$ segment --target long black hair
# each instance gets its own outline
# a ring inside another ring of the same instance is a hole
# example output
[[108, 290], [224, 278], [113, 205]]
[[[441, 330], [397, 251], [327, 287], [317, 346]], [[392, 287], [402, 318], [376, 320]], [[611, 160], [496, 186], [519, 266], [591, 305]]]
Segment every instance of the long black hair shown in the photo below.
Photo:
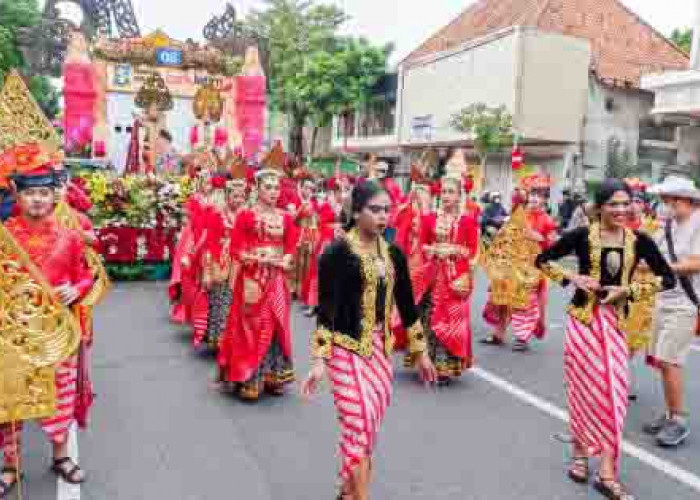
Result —
[[616, 192], [622, 191], [628, 194], [631, 199], [632, 193], [630, 187], [620, 179], [612, 178], [605, 179], [596, 193], [594, 200], [596, 208], [599, 209], [613, 197]]
[[371, 180], [367, 180], [357, 183], [353, 189], [351, 197], [351, 211], [349, 219], [344, 227], [346, 231], [354, 227], [356, 223], [356, 215], [360, 213], [367, 205], [371, 199], [382, 193], [386, 192], [385, 188], [378, 182]]

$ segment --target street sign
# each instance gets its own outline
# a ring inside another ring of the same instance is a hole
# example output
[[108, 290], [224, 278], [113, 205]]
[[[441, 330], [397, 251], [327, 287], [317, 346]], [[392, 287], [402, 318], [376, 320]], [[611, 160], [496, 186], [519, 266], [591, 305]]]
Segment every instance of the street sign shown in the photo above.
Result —
[[182, 50], [178, 49], [168, 48], [158, 48], [156, 51], [156, 64], [160, 66], [182, 66], [183, 55]]

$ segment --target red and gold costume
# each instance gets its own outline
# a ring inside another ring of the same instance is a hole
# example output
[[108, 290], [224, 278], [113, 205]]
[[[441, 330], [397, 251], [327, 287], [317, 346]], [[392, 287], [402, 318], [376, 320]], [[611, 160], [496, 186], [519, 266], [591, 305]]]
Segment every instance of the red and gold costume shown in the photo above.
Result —
[[[52, 383], [56, 388], [46, 395], [40, 378], [28, 365], [34, 356], [46, 356], [48, 351], [60, 349], [61, 338], [47, 340], [58, 345], [36, 346], [32, 351], [26, 350], [23, 356], [13, 358], [13, 348], [7, 349], [6, 341], [11, 340], [13, 332], [8, 322], [8, 329], [0, 333], [0, 371], [0, 388], [3, 392], [3, 399], [0, 403], [0, 422], [14, 422], [0, 426], [6, 465], [18, 464], [19, 438], [22, 425], [15, 420], [26, 418], [23, 414], [50, 416], [40, 419], [40, 425], [52, 443], [65, 444], [70, 426], [78, 416], [78, 353], [74, 351], [54, 366]], [[11, 258], [14, 266], [2, 270], [3, 274], [15, 274], [23, 267], [29, 275], [35, 275], [37, 282], [51, 300], [56, 301], [53, 289], [67, 285], [73, 287], [78, 296], [72, 307], [80, 303], [93, 287], [93, 279], [85, 260], [86, 249], [80, 234], [59, 224], [52, 212], [45, 217], [30, 219], [20, 213], [7, 221], [0, 231], [4, 266], [6, 258]], [[52, 168], [53, 163], [38, 144], [16, 146], [14, 155], [3, 154], [3, 162], [6, 167], [13, 155], [18, 176], [14, 178], [18, 190], [34, 187], [49, 187], [55, 190], [56, 178]], [[44, 332], [43, 315], [29, 320], [24, 344], [31, 346], [35, 335], [62, 335], [57, 331]], [[8, 311], [9, 316], [30, 314], [41, 303], [23, 304], [16, 298], [17, 305], [7, 307], [22, 307], [22, 311]], [[53, 412], [37, 403], [42, 400], [56, 404]], [[3, 290], [3, 295], [14, 296], [19, 290]], [[31, 289], [21, 291], [28, 298], [35, 294]], [[5, 282], [7, 286], [21, 286], [19, 282]], [[73, 319], [75, 332], [79, 334], [79, 324]], [[26, 387], [27, 395], [21, 392], [22, 387]], [[12, 252], [11, 256], [3, 253], [8, 250]], [[17, 386], [18, 377], [23, 378]]]
[[171, 318], [176, 323], [193, 325], [193, 339], [203, 338], [206, 331], [208, 308], [205, 293], [201, 284], [201, 262], [206, 236], [205, 228], [206, 206], [202, 194], [196, 193], [186, 202], [187, 221], [182, 230], [174, 253], [173, 268], [168, 291], [172, 303]]
[[321, 227], [318, 206], [315, 200], [304, 200], [296, 212], [295, 221], [298, 227], [299, 233], [298, 245], [295, 260], [295, 283], [297, 287], [297, 295], [302, 304], [315, 307], [317, 300], [315, 296], [313, 283], [317, 278], [317, 260], [321, 237]]
[[[396, 232], [395, 244], [403, 251], [406, 256], [415, 299], [417, 304], [421, 302], [427, 290], [426, 267], [426, 259], [422, 248], [424, 233], [423, 229], [425, 216], [429, 214], [432, 208], [432, 196], [435, 190], [434, 186], [440, 183], [432, 183], [421, 166], [413, 165], [411, 171], [411, 191], [408, 202], [399, 207], [395, 218]], [[397, 332], [401, 341], [404, 336]]]
[[[53, 216], [37, 224], [33, 224], [20, 215], [7, 221], [5, 227], [15, 240], [22, 247], [45, 277], [50, 285], [55, 287], [66, 283], [74, 286], [79, 290], [81, 299], [90, 291], [93, 281], [84, 258], [85, 248], [81, 237], [77, 232], [63, 228], [58, 224]], [[56, 414], [52, 417], [41, 420], [42, 428], [52, 442], [65, 442], [70, 425], [76, 418], [78, 371], [78, 353], [58, 365], [56, 371], [56, 393], [57, 401]], [[8, 435], [5, 435], [5, 442], [9, 443]]]
[[200, 283], [203, 292], [206, 296], [207, 310], [206, 327], [194, 329], [193, 346], [198, 347], [206, 342], [211, 348], [216, 349], [227, 321], [232, 298], [230, 282], [230, 275], [232, 268], [232, 262], [230, 249], [234, 220], [228, 209], [226, 197], [227, 177], [218, 175], [211, 179], [211, 189], [204, 210], [202, 221], [204, 229], [202, 253], [199, 263]]
[[[629, 304], [629, 313], [620, 323], [620, 328], [626, 333], [627, 343], [631, 354], [647, 348], [652, 340], [652, 329], [653, 313], [655, 306], [655, 293], [641, 294], [639, 298]], [[648, 212], [645, 196], [647, 185], [639, 179], [625, 179], [626, 183], [632, 191], [633, 203], [641, 205], [633, 208], [627, 228], [641, 232], [650, 237], [654, 236], [661, 226]], [[656, 275], [647, 267], [643, 266], [634, 270], [633, 280], [644, 285], [653, 285], [656, 281]]]
[[[547, 290], [547, 282], [545, 278], [541, 277], [534, 288], [528, 293], [527, 302], [524, 306], [512, 307], [494, 304], [490, 298], [484, 309], [483, 317], [486, 322], [502, 334], [510, 321], [512, 326], [514, 338], [522, 345], [526, 345], [534, 337], [541, 339], [545, 336], [545, 317]], [[541, 250], [546, 250], [554, 243], [557, 233], [557, 223], [541, 208], [530, 208], [522, 204], [518, 210], [524, 210], [526, 225], [529, 230], [539, 236], [538, 241]], [[527, 192], [534, 190], [544, 193], [549, 187], [551, 179], [541, 174], [534, 174], [520, 182], [522, 187]], [[530, 288], [531, 284], [515, 283], [516, 288], [525, 286]]]
[[237, 217], [232, 240], [233, 255], [242, 265], [235, 282], [232, 309], [236, 313], [230, 315], [227, 330], [221, 346], [219, 360], [225, 371], [227, 382], [251, 383], [253, 393], [262, 380], [274, 386], [293, 381], [290, 318], [291, 298], [284, 269], [276, 265], [263, 263], [267, 259], [280, 259], [294, 254], [296, 246], [296, 229], [292, 216], [279, 209], [266, 213], [257, 208], [243, 209]]
[[[258, 399], [261, 389], [281, 395], [283, 386], [293, 381], [292, 349], [290, 317], [291, 311], [291, 295], [288, 284], [287, 275], [297, 246], [297, 229], [292, 215], [281, 209], [258, 202], [255, 207], [243, 209], [238, 213], [231, 240], [232, 258], [241, 263], [233, 287], [233, 299], [227, 327], [221, 342], [218, 360], [224, 381], [239, 385], [239, 394], [246, 399]], [[274, 182], [279, 181], [278, 163], [259, 172], [259, 183], [265, 183], [268, 176], [275, 177]]]
[[[461, 375], [462, 371], [472, 366], [472, 339], [470, 323], [470, 302], [472, 291], [472, 261], [476, 258], [478, 251], [478, 222], [470, 215], [459, 213], [459, 208], [457, 213], [448, 213], [443, 210], [439, 210], [424, 217], [422, 222], [421, 247], [424, 251], [426, 267], [424, 275], [427, 281], [427, 292], [421, 303], [423, 322], [428, 338], [429, 352], [440, 378], [444, 380]], [[447, 175], [442, 182], [454, 182], [461, 194], [462, 181], [461, 177]]]

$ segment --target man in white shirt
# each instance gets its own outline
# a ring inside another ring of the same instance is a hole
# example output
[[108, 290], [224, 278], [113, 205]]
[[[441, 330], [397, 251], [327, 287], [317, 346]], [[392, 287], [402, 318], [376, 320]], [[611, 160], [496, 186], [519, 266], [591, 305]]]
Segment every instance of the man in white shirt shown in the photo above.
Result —
[[[668, 216], [667, 227], [659, 231], [656, 241], [660, 249], [679, 279], [675, 288], [660, 293], [657, 297], [654, 315], [653, 337], [649, 354], [650, 364], [659, 369], [663, 383], [666, 406], [665, 414], [644, 428], [645, 432], [655, 436], [658, 444], [665, 447], [676, 447], [683, 443], [689, 435], [688, 416], [684, 399], [684, 384], [683, 369], [696, 333], [698, 321], [698, 310], [697, 295], [700, 291], [700, 192], [690, 179], [670, 175], [664, 182], [650, 190], [662, 197]], [[681, 282], [686, 281], [685, 287]]]

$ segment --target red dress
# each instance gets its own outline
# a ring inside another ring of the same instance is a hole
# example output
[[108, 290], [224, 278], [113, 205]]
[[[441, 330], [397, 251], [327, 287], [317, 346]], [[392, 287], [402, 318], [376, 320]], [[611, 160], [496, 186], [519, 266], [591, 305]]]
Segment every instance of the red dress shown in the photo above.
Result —
[[186, 204], [188, 219], [182, 230], [174, 253], [173, 266], [169, 288], [170, 299], [173, 304], [171, 315], [172, 320], [177, 323], [193, 325], [195, 337], [205, 335], [208, 310], [205, 293], [201, 286], [200, 262], [206, 236], [205, 227], [205, 206], [198, 196], [194, 194]]
[[313, 307], [318, 306], [318, 260], [326, 248], [335, 238], [336, 230], [341, 229], [340, 212], [335, 210], [329, 203], [324, 203], [316, 206], [316, 213], [318, 228], [309, 269], [302, 283], [302, 301], [307, 305]]
[[256, 208], [242, 210], [237, 216], [232, 239], [232, 255], [241, 262], [241, 267], [237, 273], [230, 316], [220, 348], [219, 361], [227, 381], [232, 382], [245, 382], [258, 388], [263, 380], [271, 385], [279, 385], [293, 381], [290, 319], [291, 299], [285, 271], [276, 265], [262, 264], [248, 257], [281, 259], [294, 254], [297, 241], [297, 232], [292, 215], [279, 209], [266, 214]]
[[296, 291], [301, 302], [308, 306], [316, 306], [316, 298], [312, 296], [312, 272], [317, 276], [317, 265], [316, 260], [318, 256], [316, 253], [320, 237], [320, 223], [318, 209], [318, 205], [312, 201], [305, 202], [307, 203], [302, 202], [297, 208], [295, 220], [298, 228], [298, 245], [295, 260], [295, 284], [297, 287]]
[[425, 277], [427, 281], [428, 297], [424, 304], [424, 322], [429, 341], [429, 351], [440, 377], [460, 376], [462, 370], [472, 367], [472, 339], [470, 323], [470, 301], [472, 289], [471, 260], [476, 257], [478, 249], [478, 222], [471, 216], [466, 214], [454, 216], [439, 212], [427, 215], [423, 218], [421, 244], [435, 247], [444, 246], [455, 250], [460, 253], [444, 257], [427, 254]]
[[204, 207], [202, 220], [205, 230], [202, 236], [203, 240], [201, 256], [198, 263], [199, 267], [200, 287], [203, 292], [198, 294], [198, 300], [203, 301], [206, 296], [206, 328], [194, 327], [193, 338], [193, 344], [196, 348], [205, 342], [213, 349], [217, 349], [221, 335], [226, 325], [232, 297], [230, 279], [230, 274], [232, 267], [232, 261], [230, 249], [234, 218], [228, 211], [226, 207], [219, 207], [213, 204], [209, 204]]
[[[80, 298], [84, 297], [92, 287], [93, 280], [84, 257], [85, 247], [80, 235], [75, 231], [61, 227], [53, 216], [35, 224], [30, 224], [22, 215], [9, 219], [5, 224], [6, 228], [46, 278], [50, 285], [54, 287], [69, 283], [78, 290]], [[57, 413], [52, 417], [41, 420], [41, 426], [52, 442], [61, 443], [65, 442], [69, 427], [76, 417], [76, 402], [78, 370], [77, 357], [74, 355], [56, 366], [56, 395]], [[12, 437], [7, 434], [8, 429], [3, 429], [5, 444]]]
[[423, 243], [421, 239], [423, 231], [424, 214], [414, 203], [406, 204], [399, 208], [395, 221], [397, 233], [394, 243], [403, 251], [407, 258], [414, 296], [416, 303], [420, 303], [426, 291], [427, 285], [425, 275], [426, 270], [424, 256], [422, 248]]

